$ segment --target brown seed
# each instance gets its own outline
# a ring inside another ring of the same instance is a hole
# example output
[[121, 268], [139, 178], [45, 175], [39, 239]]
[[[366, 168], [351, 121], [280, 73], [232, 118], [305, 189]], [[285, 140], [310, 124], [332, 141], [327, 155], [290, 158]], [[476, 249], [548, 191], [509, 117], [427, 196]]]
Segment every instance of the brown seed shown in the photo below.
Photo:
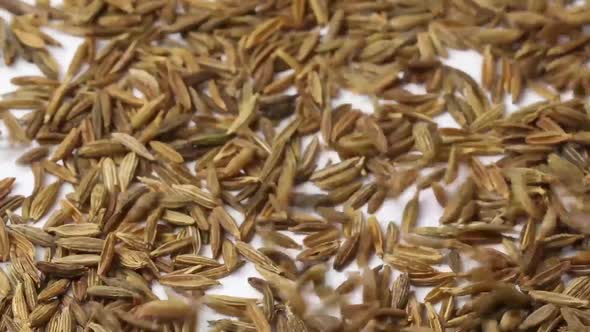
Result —
[[165, 210], [163, 214], [161, 216], [162, 219], [172, 224], [182, 226], [187, 226], [191, 225], [195, 223], [195, 220], [190, 216], [186, 214], [171, 210]]
[[17, 163], [22, 164], [31, 164], [31, 163], [39, 161], [44, 158], [49, 154], [49, 150], [48, 148], [44, 146], [39, 146], [41, 147], [36, 147], [29, 150], [22, 154], [16, 161]]
[[349, 197], [346, 204], [353, 208], [353, 209], [357, 209], [366, 204], [371, 197], [377, 190], [377, 184], [372, 183], [362, 187]]
[[77, 236], [77, 237], [60, 238], [56, 242], [57, 245], [67, 249], [72, 250], [84, 252], [92, 252], [101, 253], [104, 240], [90, 237]]
[[35, 196], [31, 204], [29, 216], [32, 219], [36, 221], [43, 217], [57, 198], [58, 192], [61, 186], [61, 181], [57, 181], [40, 190]]
[[37, 305], [30, 315], [29, 318], [31, 326], [36, 327], [44, 326], [58, 310], [59, 301], [54, 300], [49, 302]]
[[134, 176], [138, 165], [139, 161], [136, 154], [131, 152], [125, 156], [120, 164], [119, 168], [118, 177], [118, 181], [121, 191], [126, 191]]
[[391, 306], [394, 308], [401, 309], [405, 308], [408, 301], [409, 291], [409, 279], [408, 275], [404, 273], [399, 276], [394, 282], [392, 288], [392, 299]]
[[10, 135], [10, 138], [17, 142], [24, 143], [29, 143], [30, 139], [28, 137], [25, 130], [11, 112], [5, 111], [1, 115], [3, 121]]
[[253, 263], [269, 271], [272, 271], [276, 273], [280, 273], [281, 271], [279, 267], [275, 265], [273, 261], [264, 254], [258, 250], [247, 244], [238, 240], [235, 244], [236, 248], [241, 255], [248, 260]]
[[120, 287], [108, 286], [95, 285], [87, 288], [87, 294], [93, 296], [101, 298], [112, 298], [116, 299], [123, 298], [133, 298], [137, 296], [136, 293], [124, 288]]
[[356, 233], [351, 236], [345, 240], [336, 253], [335, 258], [333, 265], [335, 270], [340, 271], [346, 267], [352, 260], [356, 256], [356, 252], [359, 244], [359, 237], [360, 239], [359, 233]]
[[540, 301], [558, 305], [568, 306], [575, 307], [583, 307], [588, 305], [587, 300], [579, 299], [575, 297], [567, 295], [554, 292], [535, 290], [529, 291], [529, 295], [534, 299]]
[[279, 246], [286, 248], [293, 249], [301, 249], [302, 246], [290, 237], [282, 233], [274, 231], [264, 231], [258, 230], [258, 233], [264, 238], [262, 239], [268, 240]]
[[168, 320], [182, 319], [188, 316], [193, 312], [193, 308], [187, 304], [184, 303], [177, 300], [154, 300], [141, 305], [138, 309], [136, 313], [138, 317], [155, 318], [155, 319]]
[[111, 267], [115, 254], [115, 244], [116, 238], [114, 233], [110, 233], [106, 238], [104, 242], [103, 241], [103, 246], [101, 250], [100, 259], [98, 264], [97, 273], [102, 276], [107, 274]]
[[256, 306], [255, 302], [248, 302], [246, 308], [248, 315], [256, 327], [257, 331], [267, 332], [271, 332], [271, 327], [264, 314], [262, 310]]
[[59, 296], [66, 293], [70, 285], [70, 281], [67, 279], [58, 279], [50, 284], [40, 291], [37, 298], [41, 302], [47, 301], [54, 297]]
[[459, 215], [463, 206], [471, 200], [474, 190], [474, 185], [473, 180], [469, 179], [462, 184], [457, 193], [449, 200], [441, 217], [440, 221], [443, 223], [448, 223], [454, 221]]
[[532, 328], [537, 326], [552, 319], [556, 315], [558, 314], [559, 310], [555, 305], [551, 304], [545, 304], [534, 311], [525, 318], [523, 322], [519, 325], [519, 329], [524, 330]]
[[138, 198], [130, 209], [127, 213], [123, 222], [126, 223], [132, 223], [141, 221], [148, 213], [150, 209], [158, 203], [161, 194], [154, 192], [150, 192], [142, 195]]
[[171, 162], [178, 163], [183, 163], [184, 159], [181, 154], [180, 154], [173, 148], [169, 145], [163, 142], [157, 141], [151, 141], [149, 144], [156, 154], [161, 157]]
[[204, 277], [196, 275], [170, 275], [161, 277], [159, 281], [162, 285], [171, 287], [177, 289], [189, 290], [193, 290], [206, 289], [220, 284], [220, 282]]
[[404, 210], [402, 221], [402, 231], [408, 233], [414, 228], [418, 218], [419, 208], [419, 194], [417, 193], [407, 204]]
[[384, 236], [382, 232], [380, 224], [375, 216], [370, 216], [367, 220], [368, 231], [369, 231], [375, 252], [378, 256], [382, 257], [384, 253]]
[[43, 230], [32, 226], [26, 225], [11, 225], [9, 229], [18, 233], [26, 238], [33, 244], [45, 247], [52, 247], [54, 244], [54, 237], [48, 234]]
[[149, 160], [155, 160], [155, 157], [149, 152], [145, 146], [132, 136], [125, 133], [111, 133], [112, 136], [115, 142], [117, 142], [127, 147], [130, 151], [134, 152], [138, 155]]
[[15, 320], [23, 324], [29, 320], [29, 310], [27, 307], [22, 283], [18, 283], [14, 291], [14, 294], [12, 300], [12, 310]]
[[42, 166], [48, 174], [49, 173], [56, 176], [61, 180], [74, 184], [78, 184], [78, 179], [76, 174], [66, 167], [57, 164], [57, 163], [48, 160], [44, 160], [40, 162]]
[[166, 242], [150, 252], [150, 257], [158, 257], [174, 253], [192, 244], [193, 241], [191, 237], [182, 238]]
[[239, 240], [240, 238], [240, 232], [238, 226], [236, 222], [233, 218], [224, 208], [220, 207], [216, 207], [212, 212], [212, 213], [217, 219], [224, 230]]

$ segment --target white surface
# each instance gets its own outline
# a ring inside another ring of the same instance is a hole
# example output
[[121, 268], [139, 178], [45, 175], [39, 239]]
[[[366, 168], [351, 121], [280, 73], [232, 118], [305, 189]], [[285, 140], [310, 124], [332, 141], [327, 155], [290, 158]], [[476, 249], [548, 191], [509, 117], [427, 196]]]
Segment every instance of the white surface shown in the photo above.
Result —
[[[14, 145], [8, 142], [6, 131], [1, 123], [0, 128], [2, 132], [0, 139], [0, 177], [13, 177], [17, 179], [13, 193], [29, 195], [33, 186], [33, 178], [29, 168], [15, 165], [14, 161], [27, 147], [20, 145]], [[248, 264], [238, 272], [222, 280], [222, 286], [211, 290], [207, 293], [261, 298], [261, 295], [247, 284], [247, 277], [258, 276], [252, 265]], [[399, 223], [405, 204], [414, 194], [415, 188], [410, 186], [398, 199], [386, 201], [376, 215], [384, 228], [390, 220]], [[10, 82], [11, 77], [27, 75], [42, 75], [35, 66], [20, 60], [10, 68], [0, 64], [0, 93], [4, 94], [15, 89]], [[469, 74], [480, 82], [481, 55], [473, 52], [460, 52], [454, 51], [446, 61], [448, 65], [459, 68]], [[420, 226], [437, 225], [442, 209], [435, 200], [431, 190], [422, 191], [420, 198]], [[58, 59], [65, 70], [80, 40], [51, 30], [46, 30], [63, 44], [63, 48], [52, 48], [51, 52]], [[369, 98], [343, 91], [341, 98], [335, 104], [350, 103], [357, 108], [369, 113], [373, 111]], [[207, 320], [222, 318], [204, 307], [199, 316], [200, 330], [206, 330]], [[335, 287], [345, 279], [348, 274], [331, 271], [328, 275], [328, 283]], [[457, 127], [449, 114], [438, 117], [437, 121], [441, 127]], [[527, 104], [538, 100], [537, 96], [526, 94], [522, 104]], [[297, 188], [298, 191], [304, 190], [315, 191], [312, 185], [306, 183], [305, 187]], [[328, 156], [323, 156], [318, 165], [320, 169], [327, 160]], [[373, 267], [381, 263], [375, 256], [370, 265]], [[346, 271], [357, 271], [354, 261]], [[423, 288], [418, 290], [419, 297], [423, 296], [428, 289]], [[18, 117], [22, 116], [26, 111], [12, 111]], [[158, 295], [166, 296], [160, 287], [156, 289]], [[10, 20], [10, 16], [4, 12], [0, 13], [6, 20]], [[512, 110], [517, 108], [507, 102], [507, 109]], [[293, 258], [296, 251], [286, 250]], [[316, 302], [315, 298], [310, 298], [310, 304]], [[255, 240], [254, 245], [259, 246], [260, 242]], [[202, 254], [209, 254], [207, 249]], [[329, 154], [333, 159], [335, 154]]]

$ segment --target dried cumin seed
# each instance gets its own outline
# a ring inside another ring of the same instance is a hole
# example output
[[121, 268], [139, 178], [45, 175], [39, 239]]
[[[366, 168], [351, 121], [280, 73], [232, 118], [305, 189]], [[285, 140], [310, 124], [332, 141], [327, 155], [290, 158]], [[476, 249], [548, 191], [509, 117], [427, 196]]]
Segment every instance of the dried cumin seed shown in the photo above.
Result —
[[163, 244], [150, 252], [150, 256], [154, 258], [174, 253], [192, 244], [193, 240], [189, 236], [184, 238], [177, 239], [175, 240], [171, 240]]
[[44, 160], [40, 163], [47, 173], [54, 175], [60, 179], [60, 180], [74, 184], [78, 183], [78, 179], [76, 175], [71, 170], [66, 167], [59, 165], [54, 162], [48, 160]]
[[13, 177], [8, 177], [0, 180], [0, 198], [4, 198], [12, 191], [12, 187], [16, 179]]
[[45, 288], [40, 291], [37, 297], [38, 301], [43, 302], [66, 293], [70, 285], [70, 281], [67, 279], [59, 279], [55, 281], [48, 284]]
[[208, 219], [209, 227], [209, 242], [211, 249], [213, 257], [217, 258], [221, 252], [222, 246], [222, 238], [221, 240], [222, 232], [221, 227], [217, 218], [213, 218], [211, 215]]
[[186, 214], [171, 210], [165, 210], [161, 217], [164, 220], [174, 225], [183, 226], [187, 226], [191, 225], [195, 223], [195, 220], [190, 216]]
[[115, 256], [115, 246], [116, 238], [114, 233], [109, 233], [106, 238], [101, 249], [100, 257], [98, 265], [97, 270], [98, 275], [102, 276], [106, 275], [112, 266], [112, 262]]
[[401, 309], [405, 308], [409, 298], [409, 282], [410, 282], [408, 274], [403, 273], [395, 280], [392, 286], [391, 293], [392, 291], [392, 298], [391, 307], [397, 309]]
[[447, 194], [444, 188], [440, 183], [436, 182], [431, 185], [431, 188], [435, 197], [437, 201], [442, 207], [446, 207], [448, 201]]
[[258, 250], [257, 250], [250, 245], [241, 241], [237, 241], [235, 244], [237, 251], [245, 258], [252, 263], [268, 270], [276, 273], [280, 273], [281, 269], [267, 256]]
[[33, 226], [25, 225], [11, 225], [9, 229], [16, 232], [20, 234], [29, 240], [32, 244], [37, 245], [44, 247], [52, 247], [54, 244], [54, 239], [51, 235], [46, 233], [44, 230], [37, 228]]
[[232, 242], [228, 240], [225, 240], [222, 245], [222, 252], [223, 260], [226, 266], [230, 268], [232, 268], [236, 266], [240, 263], [238, 251], [237, 250]]
[[345, 184], [349, 183], [354, 180], [357, 179], [360, 174], [362, 165], [362, 160], [349, 168], [333, 175], [328, 177], [314, 182], [320, 188], [324, 190], [329, 190], [334, 189]]
[[362, 160], [359, 158], [351, 158], [340, 162], [336, 164], [330, 165], [324, 168], [313, 173], [309, 180], [314, 181], [322, 180], [335, 175], [350, 168], [356, 164], [357, 164]]
[[88, 254], [73, 254], [67, 256], [55, 258], [51, 261], [54, 263], [69, 264], [73, 264], [90, 267], [98, 265], [100, 259], [100, 255]]
[[18, 283], [14, 291], [12, 302], [12, 310], [15, 320], [21, 324], [25, 324], [29, 319], [29, 310], [26, 303], [23, 287], [23, 283]]
[[545, 304], [537, 309], [530, 313], [518, 327], [519, 329], [524, 330], [528, 329], [533, 328], [540, 325], [545, 322], [549, 321], [555, 317], [559, 312], [559, 308], [552, 304]]
[[0, 300], [2, 300], [6, 299], [11, 292], [12, 290], [12, 286], [8, 277], [4, 270], [0, 270]]
[[356, 252], [359, 245], [359, 240], [360, 236], [359, 233], [355, 233], [344, 241], [342, 245], [338, 249], [335, 255], [335, 259], [333, 265], [334, 269], [338, 271], [342, 271], [354, 258], [356, 256]]
[[502, 330], [506, 330], [517, 329], [520, 324], [523, 320], [526, 313], [522, 311], [518, 310], [507, 310], [502, 316], [499, 322], [499, 328]]
[[406, 233], [410, 233], [415, 226], [419, 216], [419, 193], [418, 191], [410, 201], [409, 201], [404, 209], [402, 221], [402, 231]]
[[136, 311], [136, 315], [141, 318], [152, 318], [166, 321], [167, 320], [183, 319], [193, 313], [194, 309], [189, 305], [178, 300], [154, 300], [141, 305]]
[[430, 302], [425, 303], [426, 307], [427, 315], [429, 322], [429, 324], [434, 331], [437, 332], [442, 332], [443, 330], [443, 326], [440, 319], [434, 308]]
[[318, 232], [314, 232], [306, 236], [303, 240], [303, 244], [308, 247], [312, 247], [324, 243], [338, 240], [340, 237], [340, 231], [334, 227], [330, 227]]
[[170, 62], [167, 62], [167, 66], [168, 82], [176, 98], [178, 103], [185, 109], [190, 109], [191, 105], [191, 98], [187, 86], [178, 70], [175, 69]]
[[539, 213], [538, 209], [529, 195], [527, 191], [527, 186], [525, 181], [524, 174], [515, 174], [511, 176], [511, 189], [513, 194], [515, 198], [529, 215], [533, 217], [538, 217]]
[[120, 154], [126, 152], [125, 146], [117, 142], [110, 140], [98, 140], [88, 143], [87, 143], [80, 147], [77, 151], [80, 157], [89, 158], [96, 158]]
[[167, 275], [160, 278], [159, 281], [162, 285], [170, 287], [177, 289], [188, 290], [193, 290], [206, 289], [214, 286], [221, 285], [218, 281], [201, 276], [197, 275]]
[[239, 240], [241, 235], [238, 225], [234, 219], [223, 207], [217, 207], [213, 209], [212, 213], [224, 230]]
[[93, 188], [98, 180], [99, 174], [99, 169], [96, 167], [94, 167], [86, 173], [82, 178], [79, 183], [74, 196], [78, 203], [85, 204], [88, 198], [89, 198]]
[[172, 188], [182, 195], [184, 195], [195, 203], [200, 205], [206, 208], [213, 209], [218, 205], [214, 197], [208, 193], [195, 186], [191, 185], [173, 185]]
[[457, 218], [458, 218], [464, 205], [468, 203], [471, 200], [474, 193], [474, 183], [472, 179], [467, 179], [461, 186], [456, 194], [450, 199], [445, 207], [443, 214], [440, 219], [441, 223], [448, 223], [453, 222]]
[[138, 165], [139, 161], [136, 154], [133, 152], [129, 152], [123, 159], [120, 164], [118, 174], [118, 181], [121, 191], [126, 191], [135, 175]]
[[136, 293], [127, 289], [119, 287], [107, 286], [96, 285], [88, 287], [86, 291], [88, 295], [97, 297], [102, 298], [110, 298], [114, 299], [125, 298], [133, 298], [137, 296]]
[[[357, 255], [356, 256], [357, 260], [357, 264], [361, 267], [367, 267], [373, 253], [372, 248], [373, 250], [372, 239], [370, 233], [366, 229], [366, 225], [362, 223], [360, 231], [360, 236]], [[359, 223], [361, 223], [360, 219], [360, 215], [357, 214], [357, 219]]]
[[252, 321], [256, 327], [256, 331], [266, 332], [270, 332], [271, 328], [270, 324], [267, 320], [262, 310], [257, 306], [255, 302], [249, 302], [246, 306], [246, 310], [249, 317]]
[[324, 242], [315, 246], [311, 247], [300, 252], [297, 256], [297, 260], [307, 263], [319, 262], [328, 260], [330, 258], [337, 252], [340, 245], [339, 241], [333, 241], [329, 242]]
[[276, 196], [277, 202], [282, 210], [286, 210], [288, 206], [291, 196], [291, 192], [294, 185], [296, 173], [296, 158], [292, 150], [288, 150], [285, 157], [285, 161], [278, 178], [277, 183]]
[[184, 159], [181, 154], [180, 154], [172, 147], [168, 144], [158, 141], [151, 141], [149, 144], [156, 154], [161, 157], [171, 162], [176, 163], [183, 163]]
[[32, 219], [36, 221], [43, 217], [49, 209], [54, 203], [57, 198], [58, 192], [61, 186], [61, 181], [57, 181], [41, 189], [35, 196], [31, 204], [29, 216]]
[[143, 126], [148, 122], [155, 116], [158, 111], [158, 106], [168, 97], [164, 94], [162, 94], [157, 97], [143, 104], [141, 108], [130, 118], [130, 124], [133, 129], [137, 129]]
[[346, 204], [354, 209], [358, 209], [362, 206], [366, 204], [367, 202], [376, 191], [377, 187], [376, 183], [372, 183], [366, 185], [362, 187], [349, 197]]
[[347, 200], [356, 192], [362, 187], [362, 182], [358, 181], [353, 182], [349, 183], [334, 189], [329, 192], [327, 199], [328, 202], [336, 205], [344, 202]]
[[382, 257], [384, 253], [384, 236], [380, 226], [379, 222], [375, 216], [371, 216], [367, 219], [367, 223], [368, 231], [371, 236], [371, 241], [373, 245], [375, 253], [379, 256]]
[[37, 327], [44, 326], [58, 310], [59, 302], [58, 300], [54, 300], [49, 302], [40, 304], [36, 306], [29, 316], [30, 324], [33, 327]]
[[32, 278], [26, 275], [24, 276], [23, 277], [23, 286], [25, 297], [27, 304], [28, 308], [32, 311], [37, 305], [37, 291], [36, 287], [35, 282]]
[[448, 159], [448, 161], [445, 173], [444, 178], [445, 183], [448, 184], [452, 183], [457, 177], [458, 173], [459, 157], [459, 150], [455, 147], [457, 146], [453, 146], [450, 151]]
[[56, 244], [61, 247], [71, 250], [83, 252], [92, 252], [101, 253], [104, 241], [105, 240], [89, 237], [76, 236], [76, 237], [60, 238], [56, 240]]
[[272, 290], [268, 283], [265, 283], [262, 287], [263, 298], [262, 302], [263, 306], [263, 310], [264, 314], [268, 321], [272, 322], [274, 317], [275, 317], [275, 310], [274, 298], [275, 298]]
[[448, 254], [447, 259], [448, 257], [448, 264], [452, 271], [456, 273], [458, 273], [462, 272], [463, 268], [463, 263], [460, 256], [459, 252], [456, 250], [451, 250]]
[[390, 222], [387, 227], [385, 236], [384, 251], [387, 255], [393, 253], [394, 248], [397, 242], [398, 242], [399, 230], [396, 224], [392, 222]]
[[529, 295], [535, 300], [548, 303], [562, 306], [575, 307], [584, 307], [588, 306], [588, 301], [571, 296], [555, 292], [536, 290], [530, 290]]
[[384, 202], [387, 197], [387, 190], [381, 186], [377, 185], [377, 188], [375, 192], [369, 199], [367, 203], [367, 212], [371, 214], [376, 212], [380, 209]]
[[244, 318], [247, 317], [246, 307], [248, 303], [257, 301], [253, 298], [240, 297], [225, 295], [212, 295], [208, 294], [204, 296], [204, 304], [212, 309], [217, 312], [225, 315]]
[[303, 247], [289, 236], [279, 232], [270, 230], [258, 230], [258, 233], [266, 240], [270, 241], [275, 244], [282, 247], [290, 249], [300, 249]]
[[9, 133], [11, 139], [17, 142], [22, 143], [28, 144], [30, 141], [29, 137], [28, 137], [25, 129], [21, 125], [11, 112], [5, 111], [0, 115]]
[[156, 159], [147, 149], [147, 148], [135, 138], [125, 133], [111, 133], [112, 136], [115, 142], [117, 142], [123, 145], [133, 152], [142, 157], [152, 161]]
[[28, 150], [21, 154], [20, 157], [15, 161], [19, 164], [23, 165], [27, 164], [31, 164], [33, 163], [41, 160], [48, 156], [49, 152], [49, 151], [48, 147], [44, 146], [39, 146], [41, 147], [36, 147]]
[[130, 199], [130, 203], [133, 204], [128, 211], [122, 223], [133, 223], [141, 221], [145, 216], [149, 213], [150, 209], [157, 205], [160, 198], [160, 194], [156, 192], [152, 192], [142, 193], [140, 191], [138, 198], [136, 195], [136, 200]]
[[15, 332], [20, 331], [20, 326], [14, 322], [14, 320], [8, 316], [5, 316], [2, 320], [1, 324], [3, 325], [1, 327], [6, 329], [7, 331], [11, 332]]

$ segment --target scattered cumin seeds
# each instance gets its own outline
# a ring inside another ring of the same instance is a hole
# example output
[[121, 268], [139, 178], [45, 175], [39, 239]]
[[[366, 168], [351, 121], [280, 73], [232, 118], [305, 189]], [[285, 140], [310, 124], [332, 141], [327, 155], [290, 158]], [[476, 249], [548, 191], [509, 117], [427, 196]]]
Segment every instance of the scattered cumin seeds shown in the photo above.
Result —
[[[200, 319], [199, 329], [226, 331], [366, 331], [520, 330], [559, 331], [588, 329], [588, 207], [590, 125], [587, 98], [590, 91], [587, 44], [588, 5], [579, 2], [530, 0], [506, 4], [501, 1], [346, 1], [342, 0], [228, 1], [127, 0], [34, 2], [0, 0], [0, 7], [14, 15], [0, 22], [0, 55], [7, 66], [21, 59], [40, 70], [38, 74], [11, 78], [15, 90], [1, 94], [0, 117], [6, 130], [2, 137], [24, 153], [14, 162], [31, 168], [33, 191], [20, 195], [22, 179], [6, 177], [0, 184], [0, 317], [1, 330], [16, 331], [29, 328], [50, 331], [195, 330], [201, 303], [226, 317]], [[455, 49], [482, 52], [481, 83], [443, 61]], [[64, 46], [47, 28], [83, 38], [70, 61], [62, 69], [53, 49]], [[261, 291], [260, 298], [211, 294], [214, 288], [224, 287], [228, 275]], [[342, 90], [369, 96], [373, 113], [337, 101]], [[390, 203], [414, 193], [402, 210], [401, 224], [390, 221]], [[541, 96], [537, 103], [507, 108], [506, 102], [518, 103], [530, 88]], [[444, 211], [422, 225], [433, 209], [429, 188]], [[243, 265], [253, 264], [259, 275], [247, 280], [240, 273]], [[157, 282], [169, 291], [167, 300], [159, 299], [151, 289]], [[305, 305], [309, 290], [321, 300], [318, 307]], [[421, 287], [431, 287], [422, 304], [415, 295]], [[356, 288], [362, 289], [360, 302], [346, 296]], [[335, 273], [347, 279], [339, 286], [332, 285]], [[408, 89], [409, 84], [424, 87], [424, 93]], [[454, 124], [437, 122], [445, 113]]]

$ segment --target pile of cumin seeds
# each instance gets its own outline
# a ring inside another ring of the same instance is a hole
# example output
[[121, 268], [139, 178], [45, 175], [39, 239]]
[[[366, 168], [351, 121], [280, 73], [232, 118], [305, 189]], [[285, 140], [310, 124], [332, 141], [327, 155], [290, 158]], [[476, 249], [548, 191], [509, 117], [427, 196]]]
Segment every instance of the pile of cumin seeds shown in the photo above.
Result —
[[[590, 20], [590, 4], [563, 0], [69, 0], [63, 2], [0, 0], [0, 7], [13, 14], [9, 20], [0, 19], [0, 56], [7, 66], [23, 60], [38, 67], [39, 75], [13, 77], [14, 90], [0, 99], [0, 116], [7, 130], [1, 135], [24, 148], [16, 163], [30, 166], [35, 186], [27, 196], [13, 194], [14, 178], [0, 179], [0, 314], [0, 331], [196, 331], [199, 325], [214, 331], [405, 331], [409, 332], [476, 331], [584, 331], [590, 328], [590, 194], [590, 171], [589, 38], [585, 30]], [[442, 62], [451, 49], [475, 50], [483, 56], [481, 83]], [[256, 298], [216, 294], [227, 276], [238, 275], [247, 264], [259, 273], [243, 281], [259, 294]], [[55, 29], [83, 39], [67, 67], [62, 68], [50, 50], [64, 46], [51, 35]], [[394, 200], [411, 191], [400, 225], [375, 217], [385, 201]], [[424, 194], [431, 190], [443, 210], [436, 227], [419, 225]], [[374, 111], [370, 115], [335, 101], [343, 89], [372, 98]], [[505, 103], [517, 103], [528, 90], [544, 99], [507, 113]], [[449, 113], [457, 127], [439, 127], [436, 119]], [[339, 160], [323, 165], [317, 160], [328, 151], [336, 152]], [[198, 315], [205, 307], [226, 317], [219, 320]], [[165, 300], [153, 294], [156, 283], [169, 291]], [[336, 272], [347, 278], [335, 287], [328, 276]], [[410, 83], [424, 86], [425, 93], [413, 93], [406, 88]], [[302, 185], [315, 185], [320, 194], [304, 192]], [[424, 287], [430, 288], [423, 300], [415, 294]], [[460, 167], [468, 169], [467, 177], [459, 176]], [[496, 162], [484, 162], [484, 156], [496, 157]]]

